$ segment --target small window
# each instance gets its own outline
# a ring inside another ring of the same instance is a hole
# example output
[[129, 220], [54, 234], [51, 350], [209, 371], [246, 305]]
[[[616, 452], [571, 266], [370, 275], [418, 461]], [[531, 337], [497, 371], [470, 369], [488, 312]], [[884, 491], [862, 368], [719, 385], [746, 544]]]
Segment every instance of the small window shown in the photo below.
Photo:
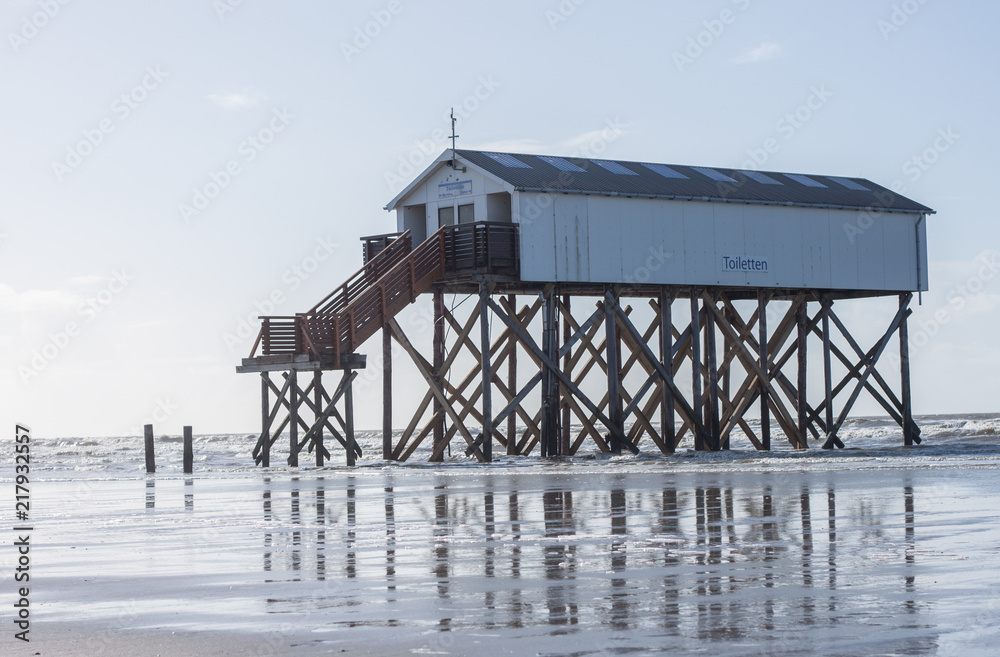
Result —
[[468, 204], [466, 205], [462, 205], [458, 207], [459, 219], [460, 224], [475, 223], [475, 208], [474, 204]]
[[568, 172], [586, 172], [586, 170], [574, 164], [563, 158], [546, 156], [537, 156], [543, 161], [553, 166], [561, 171]]
[[688, 179], [688, 177], [665, 165], [657, 164], [643, 164], [644, 167], [666, 178], [675, 179]]
[[510, 168], [532, 168], [531, 166], [521, 161], [509, 154], [503, 153], [484, 152], [483, 154], [504, 166]]
[[440, 207], [438, 211], [439, 221], [439, 227], [442, 227], [455, 224], [455, 212], [453, 206], [448, 206], [446, 207]]
[[847, 178], [828, 176], [829, 179], [852, 191], [871, 191], [870, 189], [860, 184], [853, 180]]

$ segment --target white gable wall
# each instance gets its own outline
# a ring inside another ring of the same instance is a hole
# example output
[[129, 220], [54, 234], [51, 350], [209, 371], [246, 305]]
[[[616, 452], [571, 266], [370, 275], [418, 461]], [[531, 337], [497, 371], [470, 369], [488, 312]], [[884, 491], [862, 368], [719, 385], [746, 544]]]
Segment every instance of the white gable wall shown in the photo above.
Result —
[[425, 205], [426, 236], [429, 236], [438, 229], [438, 208], [444, 205], [456, 207], [456, 223], [457, 221], [457, 206], [474, 203], [476, 221], [497, 220], [489, 218], [487, 199], [487, 194], [507, 192], [502, 184], [469, 168], [466, 172], [456, 171], [443, 164], [428, 176], [422, 184], [414, 188], [398, 205], [396, 212], [398, 232], [405, 230], [404, 219], [406, 206]]
[[[520, 224], [521, 278], [526, 281], [559, 282], [634, 283], [898, 291], [926, 289], [926, 228], [919, 215], [886, 213], [872, 220], [870, 227], [859, 234], [845, 230], [845, 225], [858, 226], [858, 212], [811, 208], [519, 192], [514, 194], [513, 217]], [[767, 262], [767, 271], [723, 271], [723, 256], [738, 256]]]

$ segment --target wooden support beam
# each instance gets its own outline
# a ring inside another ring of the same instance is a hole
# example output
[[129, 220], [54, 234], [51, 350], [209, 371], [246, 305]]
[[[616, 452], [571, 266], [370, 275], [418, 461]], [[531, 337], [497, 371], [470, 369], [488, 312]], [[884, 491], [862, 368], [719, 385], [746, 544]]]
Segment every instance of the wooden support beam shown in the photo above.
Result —
[[490, 289], [484, 281], [480, 285], [480, 309], [479, 309], [481, 332], [482, 406], [482, 431], [483, 443], [482, 447], [484, 462], [492, 462], [493, 426], [492, 397], [492, 369], [490, 357], [491, 351], [490, 332], [488, 306], [487, 302], [491, 293]]
[[[516, 356], [517, 342], [513, 332], [509, 332], [510, 337], [508, 349], [510, 354], [507, 361], [508, 365], [508, 375], [507, 388], [512, 392], [517, 390], [517, 360]], [[516, 438], [517, 420], [516, 413], [511, 413], [507, 418], [507, 442], [506, 451], [507, 455], [517, 455], [517, 442]], [[516, 308], [516, 299], [515, 295], [508, 295], [507, 302], [510, 308]]]
[[[282, 407], [282, 403], [291, 383], [291, 378], [286, 378], [284, 385], [281, 390], [273, 407], [270, 411], [264, 423], [264, 427], [266, 427], [253, 451], [253, 457], [258, 463], [262, 460], [259, 455], [262, 449], [267, 453], [272, 442], [269, 431], [279, 411]], [[265, 378], [265, 386], [270, 380]]]
[[[902, 423], [904, 446], [912, 446], [921, 442], [919, 435], [914, 431], [915, 425], [912, 414], [909, 353], [908, 344], [908, 317], [904, 316], [900, 321], [899, 330], [900, 365], [900, 378]], [[909, 301], [904, 295], [900, 295], [899, 302], [901, 307], [908, 305]]]
[[559, 403], [557, 378], [548, 362], [555, 361], [558, 369], [558, 351], [555, 290], [550, 286], [543, 293], [543, 320], [542, 349], [546, 356], [546, 360], [542, 366], [541, 406], [542, 410], [541, 433], [541, 454], [543, 458], [558, 455], [558, 415]]
[[[609, 402], [608, 408], [610, 420], [620, 434], [624, 434], [623, 418], [620, 406], [621, 400], [621, 388], [619, 362], [620, 358], [619, 341], [617, 334], [616, 310], [618, 306], [618, 294], [613, 288], [608, 288], [605, 293], [605, 304], [606, 319], [605, 323], [606, 339], [606, 355]], [[612, 454], [620, 454], [623, 446], [613, 431], [609, 438]]]
[[[347, 456], [347, 466], [352, 467], [356, 465], [356, 453], [357, 445], [355, 437], [353, 399], [353, 382], [355, 377], [353, 376], [347, 379], [346, 387], [344, 391], [344, 396], [345, 410], [344, 414], [345, 422], [345, 437], [347, 446], [346, 450]], [[318, 430], [322, 431], [322, 424]]]
[[[618, 315], [623, 325], [635, 340], [636, 344], [643, 353], [649, 363], [654, 365], [666, 385], [674, 386], [673, 381], [651, 350], [647, 342], [643, 340], [634, 325], [623, 311], [618, 307]], [[675, 404], [692, 424], [697, 422], [697, 413], [683, 398], [678, 389], [674, 387]], [[702, 428], [700, 428], [703, 443], [711, 449], [718, 449], [718, 444], [712, 441], [710, 436], [706, 436]]]
[[[571, 441], [571, 411], [568, 403], [561, 401], [560, 406], [561, 410], [560, 427], [559, 454], [566, 456], [570, 455]], [[570, 322], [571, 312], [571, 295], [563, 295], [562, 303], [559, 310], [562, 322], [563, 337], [563, 345], [568, 345], [572, 334]], [[563, 374], [572, 380], [572, 346], [568, 346], [566, 350], [560, 349], [560, 353], [563, 358]], [[560, 394], [563, 394], [560, 386]]]
[[764, 450], [771, 450], [770, 415], [767, 402], [767, 389], [768, 385], [767, 376], [769, 357], [768, 350], [767, 317], [766, 313], [768, 300], [768, 293], [761, 288], [758, 292], [758, 330], [759, 366], [765, 377], [758, 376], [758, 394], [761, 400], [760, 409], [761, 443]]
[[[442, 410], [454, 421], [466, 442], [469, 446], [475, 441], [452, 407], [426, 361], [413, 346], [403, 332], [394, 318], [389, 320], [388, 325], [398, 343], [402, 346], [416, 366], [427, 384]], [[443, 452], [447, 445], [444, 436], [443, 425], [440, 440], [435, 442], [431, 458], [432, 462], [443, 460]], [[481, 452], [477, 452], [477, 459], [483, 460]], [[489, 304], [494, 305], [491, 298]]]
[[845, 405], [829, 433], [836, 435], [852, 409], [871, 374], [875, 369], [877, 363], [893, 335], [896, 333], [902, 321], [907, 318], [912, 312], [909, 308], [909, 304], [912, 299], [912, 293], [901, 295], [898, 310], [889, 328], [883, 336], [866, 365], [865, 370], [855, 387], [848, 401]]
[[700, 293], [693, 287], [690, 292], [691, 318], [692, 380], [692, 391], [694, 434], [694, 445], [696, 451], [704, 451], [706, 447], [704, 438], [702, 386], [703, 382], [701, 338], [701, 314], [699, 306]]
[[828, 295], [822, 295], [821, 300], [822, 326], [824, 377], [824, 387], [827, 435], [823, 447], [837, 445], [843, 449], [843, 444], [834, 433], [829, 433], [833, 425], [833, 397], [832, 374], [830, 321], [830, 310], [833, 302]]
[[[428, 383], [433, 387], [440, 388], [442, 382], [445, 345], [444, 326], [444, 305], [443, 292], [435, 290], [433, 297], [434, 315], [432, 369]], [[433, 417], [438, 418], [433, 428], [433, 453], [441, 456], [432, 457], [432, 461], [443, 461], [444, 443], [444, 431], [443, 398], [435, 395], [433, 407]], [[400, 336], [396, 336], [398, 341]]]
[[382, 331], [382, 352], [383, 386], [382, 395], [383, 407], [382, 430], [382, 448], [384, 460], [393, 460], [392, 424], [393, 419], [392, 380], [393, 371], [392, 364], [392, 340], [390, 332], [383, 326]]
[[[314, 411], [315, 419], [318, 420], [320, 415], [318, 410], [322, 405], [322, 396], [323, 392], [322, 379], [322, 371], [317, 369], [314, 373], [313, 386], [314, 398]], [[324, 458], [326, 451], [324, 444], [323, 428], [321, 425], [315, 436], [315, 446], [316, 464], [318, 468], [324, 466]]]
[[269, 442], [271, 424], [269, 394], [270, 380], [270, 376], [268, 372], [261, 372], [262, 384], [262, 403], [261, 407], [262, 413], [262, 429], [259, 441], [257, 442], [258, 447], [263, 446], [262, 466], [267, 468], [270, 467], [270, 446]]
[[551, 360], [538, 346], [528, 333], [522, 330], [491, 298], [489, 303], [495, 314], [517, 334], [523, 346], [538, 360], [555, 372], [563, 385], [592, 413], [613, 433], [618, 432], [617, 438], [623, 441], [634, 453], [638, 453], [638, 449], [634, 446], [627, 442], [626, 438], [612, 422], [580, 389], [577, 385], [564, 374], [558, 366], [558, 362]]
[[289, 467], [298, 467], [298, 454], [299, 450], [298, 441], [298, 427], [299, 389], [297, 385], [297, 371], [293, 369], [288, 372], [290, 385], [288, 394], [289, 396], [289, 408], [290, 418], [289, 437], [290, 447], [288, 461]]
[[716, 330], [715, 314], [718, 309], [715, 297], [706, 291], [704, 295], [704, 301], [706, 308], [710, 308], [712, 312], [707, 313], [705, 326], [707, 361], [709, 376], [709, 394], [708, 425], [713, 441], [721, 450], [729, 447], [723, 444], [719, 423], [719, 371], [717, 359]]
[[797, 394], [798, 427], [797, 448], [805, 450], [808, 446], [808, 408], [806, 391], [808, 362], [807, 353], [808, 326], [807, 321], [807, 301], [799, 307], [796, 315], [798, 332], [797, 339], [798, 366], [797, 373], [798, 377], [796, 390]]
[[665, 373], [669, 377], [670, 381], [661, 386], [662, 398], [660, 408], [660, 430], [664, 445], [664, 453], [671, 453], [675, 452], [676, 438], [675, 415], [673, 389], [673, 332], [672, 314], [673, 294], [671, 288], [663, 285], [660, 289], [659, 301], [660, 341], [660, 361]]

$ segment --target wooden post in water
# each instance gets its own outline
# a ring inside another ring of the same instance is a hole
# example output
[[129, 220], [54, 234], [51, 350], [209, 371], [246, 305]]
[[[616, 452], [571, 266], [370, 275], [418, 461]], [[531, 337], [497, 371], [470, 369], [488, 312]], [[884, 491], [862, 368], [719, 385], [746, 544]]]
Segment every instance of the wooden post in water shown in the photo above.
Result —
[[[613, 426], [623, 433], [623, 423], [620, 387], [620, 358], [616, 311], [619, 300], [618, 294], [616, 289], [609, 287], [605, 294], [605, 310], [606, 354], [608, 385], [608, 415]], [[608, 437], [611, 454], [620, 454], [623, 447], [619, 438], [612, 431]]]
[[490, 319], [488, 302], [491, 291], [485, 282], [480, 282], [480, 315], [481, 341], [482, 393], [482, 433], [483, 437], [482, 450], [484, 461], [488, 463], [492, 462], [493, 426], [492, 393], [492, 372], [490, 332]]
[[289, 373], [290, 384], [289, 389], [289, 420], [290, 454], [288, 460], [289, 467], [298, 467], [298, 410], [299, 402], [296, 370], [292, 368]]
[[356, 442], [354, 428], [353, 387], [353, 381], [348, 381], [344, 395], [345, 411], [344, 415], [345, 419], [345, 428], [347, 448], [347, 455], [346, 460], [348, 466], [353, 467], [356, 463]]
[[661, 415], [660, 419], [661, 431], [665, 447], [669, 453], [674, 452], [676, 444], [675, 405], [672, 386], [673, 382], [673, 339], [672, 308], [673, 296], [670, 288], [665, 286], [660, 289], [660, 352], [661, 362], [670, 379], [664, 382], [662, 390]]
[[183, 468], [185, 474], [193, 474], [193, 434], [191, 426], [183, 426]]
[[[904, 446], [913, 446], [915, 429], [912, 413], [910, 370], [908, 343], [908, 328], [907, 315], [904, 313], [899, 326], [900, 368], [901, 382], [901, 405], [904, 440]], [[905, 295], [900, 295], [899, 302], [901, 308], [907, 307], [910, 299]]]
[[[759, 361], [762, 372], [769, 376], [768, 334], [766, 313], [768, 300], [766, 291], [761, 288], [758, 292], [758, 328], [759, 350]], [[768, 404], [768, 381], [762, 378], [759, 382], [761, 435], [762, 446], [764, 450], [771, 450], [770, 414]]]
[[[443, 293], [439, 290], [435, 290], [433, 297], [434, 319], [433, 336], [432, 372], [434, 379], [434, 384], [440, 387], [443, 377], [443, 368], [445, 347], [444, 318], [444, 302]], [[444, 460], [444, 453], [443, 444], [445, 439], [444, 422], [444, 409], [439, 399], [435, 397], [433, 404], [433, 412], [435, 417], [433, 429], [433, 439], [434, 451], [438, 456], [429, 460], [439, 462]]]
[[392, 344], [391, 333], [386, 325], [382, 330], [383, 346], [383, 442], [383, 460], [392, 460], [393, 447], [392, 442]]
[[797, 310], [797, 353], [798, 357], [797, 396], [798, 426], [798, 449], [805, 449], [808, 445], [807, 439], [808, 427], [808, 407], [806, 394], [807, 376], [807, 351], [808, 321], [807, 302], [803, 301]]
[[824, 375], [825, 419], [827, 435], [823, 448], [828, 449], [833, 448], [836, 434], [832, 433], [834, 425], [833, 394], [831, 349], [830, 313], [833, 303], [829, 295], [824, 295], [821, 300], [822, 306], [822, 323], [823, 345]]
[[152, 424], [146, 424], [144, 427], [145, 451], [145, 456], [146, 470], [147, 474], [151, 474], [155, 473], [154, 441]]
[[270, 378], [267, 372], [261, 372], [262, 398], [262, 432], [261, 439], [262, 443], [261, 462], [261, 467], [270, 468], [270, 415], [269, 386]]
[[692, 371], [692, 387], [693, 417], [691, 421], [694, 425], [693, 429], [695, 451], [704, 451], [703, 417], [702, 376], [701, 333], [700, 318], [699, 293], [697, 289], [693, 288], [689, 291], [691, 311]]
[[[507, 387], [511, 394], [516, 394], [517, 388], [517, 336], [511, 331], [510, 342], [510, 346], [511, 352], [508, 361]], [[506, 451], [507, 455], [518, 455], [517, 443], [518, 443], [516, 430], [517, 424], [516, 412], [513, 412], [508, 415], [507, 422], [507, 447]], [[508, 305], [512, 313], [516, 313], [516, 295], [507, 295]]]
[[[572, 444], [570, 429], [571, 421], [571, 411], [569, 403], [564, 401], [562, 405], [560, 428], [560, 439], [559, 454], [566, 456], [570, 455]], [[572, 336], [570, 321], [571, 317], [571, 296], [563, 294], [564, 317], [562, 317], [563, 334], [562, 339], [563, 344], [567, 344]], [[564, 373], [572, 379], [572, 349], [568, 349], [563, 362]], [[560, 385], [560, 398], [564, 395], [563, 389]]]
[[[707, 422], [712, 438], [712, 449], [720, 450], [724, 448], [728, 449], [728, 445], [723, 445], [720, 428], [719, 401], [719, 384], [715, 322], [714, 311], [706, 312], [705, 334], [706, 332], [705, 346], [707, 358], [706, 358], [709, 375], [709, 404]], [[717, 306], [715, 296], [712, 294], [712, 305]], [[705, 302], [706, 308], [709, 302], [706, 297]]]
[[[322, 374], [322, 370], [316, 370], [314, 373], [314, 400], [316, 420], [319, 420], [322, 413], [323, 395]], [[324, 464], [324, 429], [321, 423], [317, 429], [315, 441], [316, 465], [321, 468]]]

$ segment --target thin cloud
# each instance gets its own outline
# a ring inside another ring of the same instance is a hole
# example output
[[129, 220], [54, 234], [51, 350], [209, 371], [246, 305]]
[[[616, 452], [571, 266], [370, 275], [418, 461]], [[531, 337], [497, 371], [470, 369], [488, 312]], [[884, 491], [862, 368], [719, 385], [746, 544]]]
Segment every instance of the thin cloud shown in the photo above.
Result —
[[253, 108], [259, 103], [262, 97], [259, 93], [247, 91], [241, 92], [228, 92], [208, 95], [208, 99], [221, 109], [230, 110], [241, 110]]
[[783, 50], [781, 45], [771, 42], [764, 42], [758, 46], [732, 59], [733, 63], [740, 65], [752, 64], [773, 59], [781, 54]]

